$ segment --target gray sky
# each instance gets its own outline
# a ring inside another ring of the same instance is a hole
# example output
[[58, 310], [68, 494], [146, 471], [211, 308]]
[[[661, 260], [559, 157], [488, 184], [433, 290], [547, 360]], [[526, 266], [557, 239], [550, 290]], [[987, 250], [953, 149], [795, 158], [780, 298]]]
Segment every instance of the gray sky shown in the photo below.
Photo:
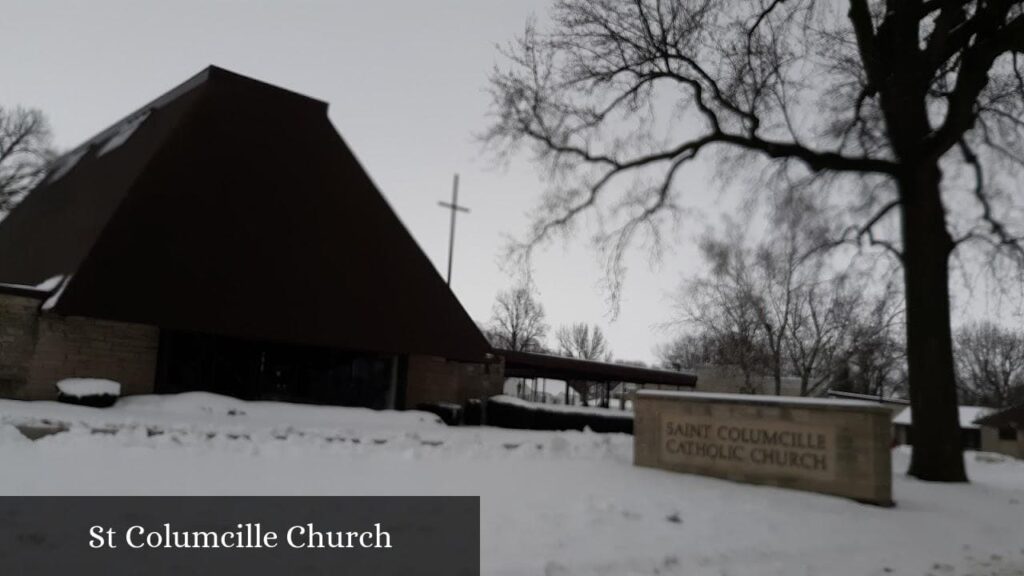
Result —
[[[487, 126], [487, 76], [499, 57], [495, 45], [513, 39], [531, 15], [545, 16], [548, 0], [492, 0], [359, 2], [222, 0], [155, 2], [133, 0], [49, 1], [3, 1], [0, 103], [36, 106], [48, 114], [61, 148], [73, 146], [211, 63], [330, 102], [331, 119], [442, 275], [447, 263], [448, 215], [435, 202], [449, 197], [453, 172], [461, 173], [460, 201], [473, 211], [459, 219], [453, 282], [455, 292], [474, 319], [487, 321], [496, 292], [512, 284], [497, 263], [506, 235], [520, 235], [526, 228], [525, 212], [535, 205], [544, 183], [525, 158], [506, 169], [496, 169], [473, 137]], [[535, 279], [552, 326], [575, 321], [597, 322], [606, 330], [616, 358], [653, 360], [653, 348], [669, 336], [654, 327], [668, 320], [669, 296], [684, 274], [692, 274], [698, 264], [692, 241], [703, 229], [705, 218], [684, 219], [675, 247], [655, 269], [641, 253], [632, 259], [619, 318], [610, 322], [606, 296], [601, 290], [602, 270], [582, 231], [577, 241], [549, 246], [537, 257]], [[687, 201], [698, 206], [713, 201], [701, 166], [695, 166], [681, 179]]]

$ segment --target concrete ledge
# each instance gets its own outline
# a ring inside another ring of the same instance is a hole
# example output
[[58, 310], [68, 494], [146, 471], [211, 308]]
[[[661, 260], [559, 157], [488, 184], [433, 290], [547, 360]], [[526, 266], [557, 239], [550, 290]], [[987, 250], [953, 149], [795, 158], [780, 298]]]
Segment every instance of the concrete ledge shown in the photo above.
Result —
[[880, 505], [892, 505], [890, 447], [891, 443], [890, 410], [873, 403], [861, 401], [641, 390], [636, 395], [634, 437], [634, 465], [717, 477], [742, 482], [769, 485], [832, 494]]

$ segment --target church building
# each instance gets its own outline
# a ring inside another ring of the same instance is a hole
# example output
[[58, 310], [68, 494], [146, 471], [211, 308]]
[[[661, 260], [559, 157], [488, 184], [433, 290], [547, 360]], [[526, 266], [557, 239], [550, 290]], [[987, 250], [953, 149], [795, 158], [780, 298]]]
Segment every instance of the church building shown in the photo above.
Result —
[[120, 382], [123, 394], [205, 390], [239, 397], [401, 409], [427, 402], [460, 403], [502, 393], [503, 359], [489, 344], [329, 121], [327, 103], [211, 66], [62, 156], [39, 185], [0, 224], [0, 398], [54, 399], [56, 381], [71, 377], [106, 378]]

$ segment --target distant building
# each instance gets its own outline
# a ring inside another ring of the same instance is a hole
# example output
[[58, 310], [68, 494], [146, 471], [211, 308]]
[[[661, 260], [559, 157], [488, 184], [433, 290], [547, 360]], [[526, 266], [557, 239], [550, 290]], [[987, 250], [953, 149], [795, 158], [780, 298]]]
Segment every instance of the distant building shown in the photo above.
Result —
[[[751, 374], [748, 378], [740, 367], [733, 365], [704, 365], [693, 370], [698, 380], [697, 390], [701, 392], [731, 393], [742, 394], [775, 394], [775, 382], [772, 376]], [[785, 376], [781, 378], [781, 396], [801, 396], [801, 385], [799, 377]]]
[[857, 400], [874, 402], [885, 406], [891, 410], [894, 417], [904, 410], [909, 404], [909, 400], [898, 398], [878, 396], [867, 394], [863, 394], [834, 390], [830, 389], [826, 392], [826, 396], [832, 398]]
[[985, 416], [977, 420], [977, 424], [981, 429], [982, 450], [1009, 455], [1024, 460], [1024, 403]]
[[[627, 399], [635, 388], [645, 387], [661, 387], [671, 389], [692, 388], [697, 384], [699, 377], [693, 373], [650, 368], [628, 364], [617, 364], [539, 353], [495, 349], [495, 354], [502, 358], [505, 376], [527, 382], [527, 389], [536, 387], [537, 380], [557, 380], [564, 383], [564, 394], [558, 395], [555, 387], [543, 387], [541, 392], [553, 392], [552, 400], [560, 399], [564, 404], [566, 398], [579, 397], [579, 391], [572, 388], [585, 384], [590, 392], [590, 405], [610, 406], [613, 398], [618, 398], [621, 407], [625, 407]], [[536, 400], [540, 398], [536, 393], [527, 392], [524, 397]], [[522, 395], [524, 389], [516, 388], [514, 394]]]
[[[993, 411], [989, 408], [977, 406], [959, 406], [959, 420], [961, 431], [962, 448], [970, 450], [988, 450], [983, 446], [980, 426], [975, 423], [978, 419]], [[893, 420], [893, 435], [895, 443], [901, 445], [912, 445], [913, 441], [911, 428], [912, 422], [912, 409], [908, 407], [901, 411]]]

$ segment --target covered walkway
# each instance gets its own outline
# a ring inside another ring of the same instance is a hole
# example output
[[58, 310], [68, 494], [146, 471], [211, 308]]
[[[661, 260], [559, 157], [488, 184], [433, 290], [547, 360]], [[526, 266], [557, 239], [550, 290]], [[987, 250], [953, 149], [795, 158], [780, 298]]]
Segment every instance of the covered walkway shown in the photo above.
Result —
[[695, 388], [697, 380], [696, 374], [691, 373], [641, 367], [623, 364], [586, 360], [532, 352], [525, 352], [496, 349], [495, 353], [504, 358], [504, 374], [506, 378], [545, 379], [565, 381], [567, 390], [579, 383], [593, 383], [602, 385], [602, 405], [609, 406], [612, 390], [620, 384], [634, 384], [641, 387]]

